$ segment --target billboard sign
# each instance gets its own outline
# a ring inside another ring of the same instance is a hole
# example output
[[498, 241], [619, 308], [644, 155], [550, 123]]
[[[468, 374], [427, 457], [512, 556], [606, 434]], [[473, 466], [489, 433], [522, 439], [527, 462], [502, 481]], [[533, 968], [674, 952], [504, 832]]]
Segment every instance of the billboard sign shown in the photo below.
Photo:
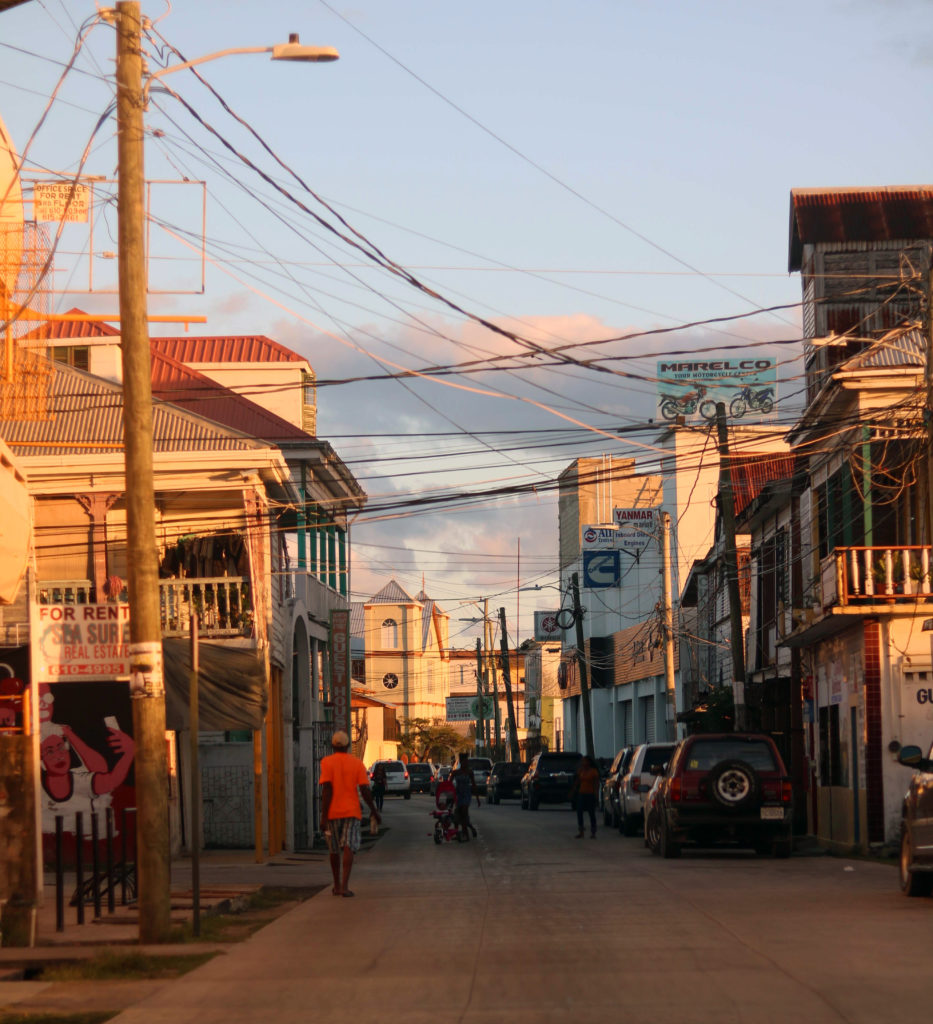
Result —
[[618, 586], [620, 581], [620, 554], [618, 550], [592, 551], [583, 553], [583, 589], [603, 589]]
[[334, 729], [344, 731], [351, 736], [351, 669], [350, 662], [349, 623], [350, 613], [348, 609], [335, 609], [330, 612], [331, 652], [331, 667], [332, 697], [334, 708]]
[[33, 621], [32, 640], [37, 653], [37, 683], [73, 682], [95, 680], [112, 680], [118, 677], [128, 677], [131, 672], [129, 643], [130, 611], [128, 604], [105, 603], [80, 605], [62, 604], [39, 605]]
[[729, 419], [756, 422], [773, 416], [777, 394], [776, 360], [764, 357], [743, 359], [732, 356], [719, 358], [714, 355], [702, 359], [690, 360], [682, 357], [658, 360], [657, 365], [657, 414], [660, 421], [672, 423], [682, 417], [685, 422], [709, 421], [715, 418], [717, 402], [723, 402]]
[[63, 221], [85, 223], [89, 221], [90, 191], [89, 186], [69, 181], [53, 183], [36, 183], [34, 187], [34, 220], [42, 222], [58, 222]]
[[615, 546], [617, 530], [614, 526], [602, 525], [587, 525], [582, 528], [581, 535], [581, 543], [583, 550], [611, 549]]
[[[446, 696], [446, 718], [448, 722], [464, 722], [475, 721], [478, 717], [478, 699], [476, 695]], [[492, 720], [494, 716], [494, 700], [488, 696], [483, 696], [483, 719]]]
[[661, 510], [657, 508], [614, 508], [613, 517], [617, 525], [617, 533], [616, 548], [637, 559], [648, 545], [657, 539]]
[[558, 611], [534, 611], [534, 640], [543, 642], [560, 641], [561, 637], [561, 630], [558, 624]]

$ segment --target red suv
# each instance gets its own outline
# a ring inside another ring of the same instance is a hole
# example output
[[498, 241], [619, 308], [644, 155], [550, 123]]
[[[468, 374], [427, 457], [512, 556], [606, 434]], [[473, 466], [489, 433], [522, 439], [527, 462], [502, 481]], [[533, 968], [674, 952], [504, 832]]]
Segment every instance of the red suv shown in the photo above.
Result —
[[792, 850], [792, 787], [783, 762], [772, 739], [766, 735], [734, 733], [730, 734], [698, 734], [680, 741], [670, 759], [667, 771], [657, 792], [653, 813], [657, 814], [658, 851], [666, 858], [678, 857], [685, 842], [707, 847], [726, 843], [753, 847], [758, 853], [770, 853], [777, 857], [788, 857]]

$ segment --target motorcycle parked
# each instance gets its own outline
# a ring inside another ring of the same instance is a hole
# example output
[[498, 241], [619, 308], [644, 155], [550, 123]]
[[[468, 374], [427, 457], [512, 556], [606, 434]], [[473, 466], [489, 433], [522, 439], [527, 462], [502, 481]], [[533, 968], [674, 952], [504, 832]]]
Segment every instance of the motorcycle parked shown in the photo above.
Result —
[[732, 400], [730, 404], [730, 416], [735, 419], [740, 418], [748, 412], [759, 412], [764, 415], [770, 414], [773, 409], [774, 403], [773, 399], [774, 391], [773, 387], [766, 387], [756, 391], [749, 385], [742, 389]]
[[665, 420], [672, 421], [679, 416], [689, 416], [698, 411], [703, 418], [710, 420], [715, 418], [716, 412], [715, 401], [705, 398], [706, 388], [698, 387], [696, 391], [687, 393], [681, 396], [661, 395], [660, 413]]

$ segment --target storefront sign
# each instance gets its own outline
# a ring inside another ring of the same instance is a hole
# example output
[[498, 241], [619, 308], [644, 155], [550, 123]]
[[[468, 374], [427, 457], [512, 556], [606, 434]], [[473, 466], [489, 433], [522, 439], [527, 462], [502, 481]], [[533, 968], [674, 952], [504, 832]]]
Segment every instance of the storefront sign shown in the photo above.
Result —
[[351, 687], [349, 621], [350, 614], [348, 609], [331, 610], [330, 619], [331, 647], [332, 694], [334, 709], [334, 730], [344, 730], [350, 736], [351, 698]]

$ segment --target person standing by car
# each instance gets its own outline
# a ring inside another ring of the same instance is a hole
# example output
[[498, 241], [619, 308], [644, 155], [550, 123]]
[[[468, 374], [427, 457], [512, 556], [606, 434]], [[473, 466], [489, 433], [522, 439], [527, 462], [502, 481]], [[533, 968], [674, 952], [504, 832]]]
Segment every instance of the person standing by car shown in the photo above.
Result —
[[[473, 771], [469, 768], [467, 752], [460, 752], [458, 766], [451, 772], [450, 781], [454, 784], [455, 794], [454, 822], [460, 829], [459, 842], [465, 842], [469, 840], [471, 831], [474, 838], [477, 834], [475, 827], [471, 823], [469, 815], [469, 809], [472, 798], [477, 788]], [[477, 806], [480, 798], [477, 796]]]
[[378, 762], [374, 767], [372, 779], [372, 792], [376, 808], [381, 812], [383, 808], [384, 799], [387, 783], [387, 778], [385, 766], [382, 762]]
[[376, 823], [382, 819], [374, 804], [368, 776], [363, 762], [348, 752], [350, 742], [348, 734], [342, 730], [334, 733], [332, 739], [333, 754], [322, 759], [320, 779], [322, 790], [321, 828], [328, 846], [334, 884], [332, 892], [335, 896], [354, 897], [348, 886], [355, 852], [359, 849], [361, 841], [361, 823], [360, 796], [365, 800]]
[[578, 826], [578, 832], [574, 838], [584, 838], [584, 810], [588, 813], [590, 822], [591, 838], [596, 839], [596, 817], [595, 813], [599, 778], [599, 771], [587, 755], [581, 758], [570, 793], [575, 797]]

